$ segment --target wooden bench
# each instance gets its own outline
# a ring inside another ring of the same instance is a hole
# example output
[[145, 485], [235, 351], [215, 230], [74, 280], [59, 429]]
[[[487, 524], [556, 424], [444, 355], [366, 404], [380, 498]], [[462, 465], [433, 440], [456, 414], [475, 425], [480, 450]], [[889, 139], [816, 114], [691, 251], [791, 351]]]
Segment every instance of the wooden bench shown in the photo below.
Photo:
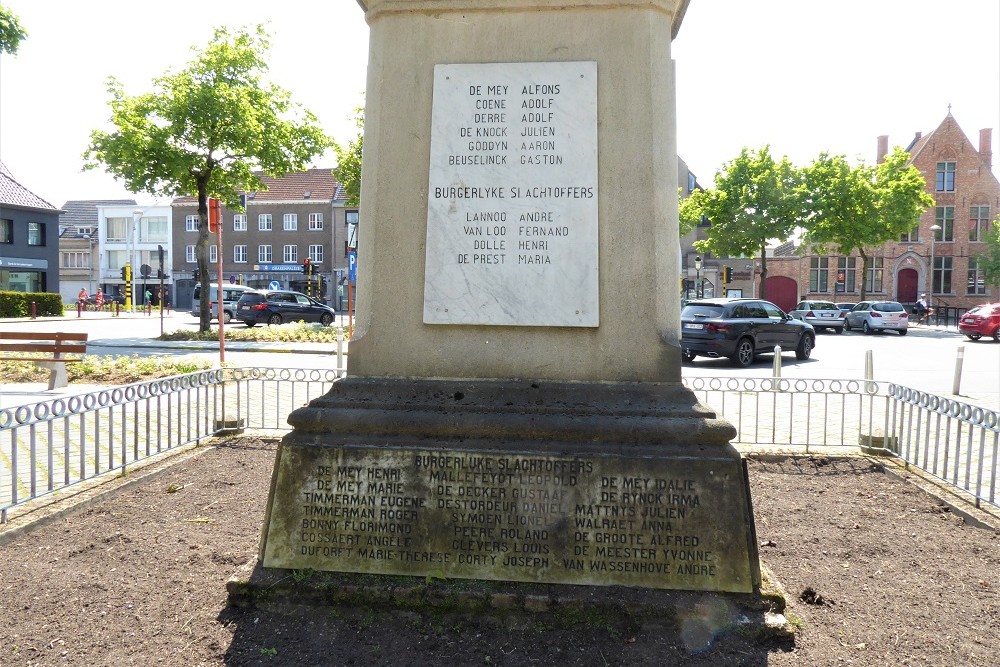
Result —
[[64, 358], [63, 354], [85, 354], [88, 333], [44, 332], [22, 332], [0, 331], [0, 352], [22, 352], [43, 353], [52, 356], [45, 358], [35, 357], [1, 356], [0, 361], [33, 361], [37, 365], [50, 371], [48, 390], [68, 386], [68, 378], [66, 364], [79, 361], [79, 359]]

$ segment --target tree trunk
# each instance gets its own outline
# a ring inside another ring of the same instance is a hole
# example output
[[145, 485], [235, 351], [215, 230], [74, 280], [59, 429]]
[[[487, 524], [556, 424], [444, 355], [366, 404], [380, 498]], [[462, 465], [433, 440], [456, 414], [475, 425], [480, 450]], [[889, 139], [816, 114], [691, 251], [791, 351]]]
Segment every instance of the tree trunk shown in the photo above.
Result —
[[[199, 316], [199, 332], [206, 332], [210, 331], [211, 311], [211, 281], [209, 275], [208, 257], [209, 239], [208, 208], [207, 179], [199, 178], [197, 183], [198, 191], [198, 205], [199, 227], [198, 241], [196, 247], [197, 274], [201, 289]], [[221, 303], [219, 311], [221, 316]]]
[[760, 289], [759, 298], [766, 299], [766, 282], [767, 272], [766, 251], [766, 247], [763, 243], [761, 246], [761, 258]]
[[860, 301], [867, 301], [867, 290], [866, 292], [867, 277], [869, 266], [870, 258], [865, 252], [863, 248], [859, 248], [858, 252], [862, 259], [862, 271], [861, 280]]

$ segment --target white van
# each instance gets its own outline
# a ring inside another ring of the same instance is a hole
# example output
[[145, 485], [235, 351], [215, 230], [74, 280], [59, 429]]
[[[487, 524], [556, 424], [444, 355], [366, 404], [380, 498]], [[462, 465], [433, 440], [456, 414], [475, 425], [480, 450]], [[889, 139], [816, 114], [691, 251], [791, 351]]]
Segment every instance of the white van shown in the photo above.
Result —
[[[236, 303], [245, 292], [253, 289], [242, 285], [232, 284], [222, 286], [223, 302], [223, 323], [228, 323], [234, 318]], [[195, 284], [191, 309], [191, 314], [196, 317], [200, 317], [201, 284]], [[218, 318], [218, 285], [216, 284], [210, 287], [211, 313], [211, 318]]]

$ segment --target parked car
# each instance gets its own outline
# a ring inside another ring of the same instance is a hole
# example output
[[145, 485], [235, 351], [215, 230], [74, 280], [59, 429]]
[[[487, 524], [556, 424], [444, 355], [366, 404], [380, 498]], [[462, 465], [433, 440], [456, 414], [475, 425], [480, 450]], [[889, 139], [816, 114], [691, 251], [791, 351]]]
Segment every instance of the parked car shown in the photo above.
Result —
[[789, 313], [792, 317], [812, 324], [817, 331], [821, 329], [830, 329], [839, 335], [843, 331], [845, 312], [832, 302], [821, 300], [803, 300]]
[[869, 334], [888, 330], [895, 331], [901, 335], [907, 335], [909, 318], [905, 308], [899, 302], [891, 301], [865, 301], [858, 303], [845, 317], [845, 330], [861, 329], [865, 334]]
[[854, 303], [839, 303], [841, 302], [835, 304], [839, 309], [845, 312], [845, 317], [847, 312], [851, 311], [858, 304]]
[[[235, 306], [241, 296], [252, 289], [243, 285], [231, 284], [223, 284], [222, 288], [223, 300], [223, 323], [229, 323], [235, 315]], [[216, 283], [210, 286], [209, 297], [211, 302], [210, 311], [210, 320], [218, 317], [219, 308], [218, 303], [218, 295], [219, 287]], [[200, 284], [196, 284], [192, 296], [192, 304], [190, 314], [196, 317], [200, 317], [200, 302], [202, 291]]]
[[794, 351], [797, 359], [804, 360], [809, 358], [815, 345], [815, 330], [809, 323], [792, 318], [771, 302], [758, 299], [718, 299], [693, 300], [685, 305], [681, 313], [681, 340], [682, 358], [690, 363], [696, 356], [727, 357], [738, 367], [748, 367], [758, 354], [773, 353], [775, 346], [781, 346], [782, 350]]
[[336, 313], [333, 309], [306, 295], [297, 292], [280, 290], [251, 290], [244, 293], [237, 302], [235, 308], [235, 318], [250, 327], [260, 323], [276, 325], [286, 322], [318, 322], [325, 326], [332, 324]]
[[977, 340], [984, 336], [991, 336], [996, 341], [1000, 342], [1000, 303], [981, 305], [972, 309], [963, 315], [959, 322], [959, 332], [963, 334], [972, 340]]

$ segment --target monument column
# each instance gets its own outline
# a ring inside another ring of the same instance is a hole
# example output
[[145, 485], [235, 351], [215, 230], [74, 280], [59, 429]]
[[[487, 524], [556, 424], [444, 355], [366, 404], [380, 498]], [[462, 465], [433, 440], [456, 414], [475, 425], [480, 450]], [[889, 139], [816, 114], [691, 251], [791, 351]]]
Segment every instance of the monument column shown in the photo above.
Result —
[[673, 71], [669, 47], [687, 3], [682, 0], [369, 0], [363, 5], [371, 29], [358, 254], [358, 326], [349, 348], [348, 377], [288, 419], [294, 427], [279, 449], [261, 546], [263, 567], [736, 592], [756, 591], [760, 580], [745, 466], [729, 442], [736, 432], [680, 383], [677, 187]]
[[[677, 191], [674, 86], [670, 44], [686, 2], [675, 0], [531, 0], [448, 1], [438, 0], [368, 0], [366, 14], [371, 30], [366, 107], [364, 170], [360, 232], [357, 336], [351, 341], [349, 373], [358, 376], [537, 378], [550, 380], [672, 382], [680, 379]], [[464, 182], [502, 188], [504, 197], [464, 198], [436, 196], [435, 188]], [[449, 300], [470, 310], [481, 308], [503, 326], [465, 326], [440, 311]], [[569, 290], [581, 292], [574, 301], [589, 308], [576, 322], [547, 323], [545, 317]], [[571, 81], [541, 63], [589, 63], [597, 79]], [[577, 185], [593, 189], [585, 201], [551, 191], [527, 200], [528, 188]], [[434, 225], [459, 227], [448, 243], [433, 245]], [[497, 238], [485, 232], [499, 223], [488, 219], [491, 212], [506, 212], [506, 233]], [[555, 233], [568, 226], [569, 238], [522, 234], [520, 227], [542, 227]], [[466, 74], [435, 76], [436, 66], [468, 65]], [[479, 282], [475, 293], [464, 292], [456, 277], [464, 274]], [[456, 207], [453, 217], [428, 221], [429, 203], [432, 211]], [[536, 280], [544, 272], [574, 274], [565, 282]], [[523, 220], [522, 213], [551, 214], [551, 219]], [[456, 76], [480, 90], [474, 95], [457, 83]], [[504, 156], [506, 165], [471, 163]], [[448, 158], [470, 162], [449, 166]], [[432, 154], [437, 142], [448, 148]], [[434, 94], [447, 96], [435, 106]], [[460, 253], [469, 263], [458, 267]], [[544, 86], [560, 85], [558, 94]]]

